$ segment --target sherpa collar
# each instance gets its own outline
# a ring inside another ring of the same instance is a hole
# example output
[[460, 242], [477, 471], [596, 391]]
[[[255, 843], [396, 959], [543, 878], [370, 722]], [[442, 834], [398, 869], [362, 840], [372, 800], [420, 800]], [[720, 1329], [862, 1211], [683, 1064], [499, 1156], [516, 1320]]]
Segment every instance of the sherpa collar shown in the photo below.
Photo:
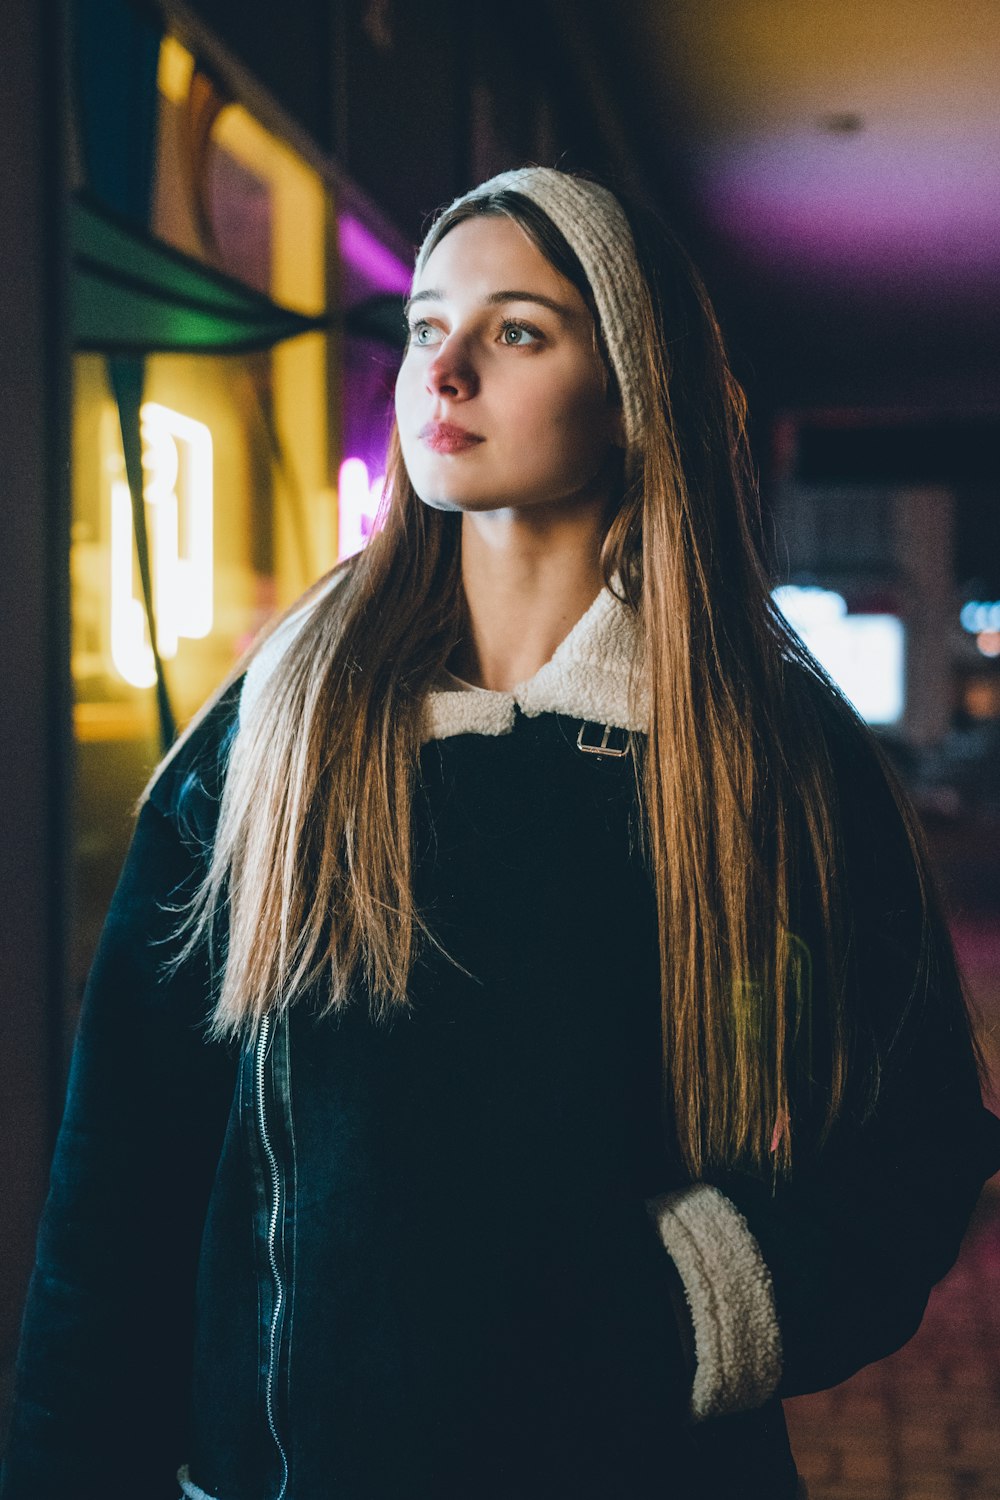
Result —
[[534, 675], [505, 692], [466, 686], [464, 690], [431, 690], [426, 700], [424, 714], [424, 741], [466, 733], [501, 735], [511, 731], [517, 710], [530, 717], [550, 712], [627, 730], [646, 731], [648, 715], [645, 702], [629, 705], [629, 682], [639, 642], [636, 617], [605, 587], [549, 659]]
[[[531, 718], [549, 712], [630, 731], [645, 732], [648, 726], [648, 704], [640, 683], [636, 704], [630, 704], [629, 689], [633, 665], [641, 644], [636, 617], [605, 587], [552, 655], [534, 675], [505, 692], [444, 681], [428, 693], [424, 707], [423, 742], [464, 734], [503, 735], [512, 731], [518, 710]], [[272, 672], [302, 627], [316, 600], [290, 617], [273, 634], [250, 663], [244, 682], [240, 704], [240, 721], [245, 723]]]

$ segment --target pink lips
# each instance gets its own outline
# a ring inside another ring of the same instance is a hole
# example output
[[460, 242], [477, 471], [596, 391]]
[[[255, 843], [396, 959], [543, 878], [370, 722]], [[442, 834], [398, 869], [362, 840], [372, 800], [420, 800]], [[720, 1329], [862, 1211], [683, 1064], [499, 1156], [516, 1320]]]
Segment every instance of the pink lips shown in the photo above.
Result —
[[482, 437], [456, 425], [444, 422], [431, 421], [421, 429], [420, 438], [430, 448], [439, 453], [457, 453], [485, 441]]

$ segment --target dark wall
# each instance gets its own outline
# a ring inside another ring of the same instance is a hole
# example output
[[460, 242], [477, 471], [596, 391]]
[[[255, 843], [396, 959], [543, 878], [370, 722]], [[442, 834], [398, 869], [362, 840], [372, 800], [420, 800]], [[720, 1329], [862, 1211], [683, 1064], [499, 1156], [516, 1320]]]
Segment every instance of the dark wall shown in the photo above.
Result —
[[[335, 101], [331, 88], [335, 4], [327, 0], [237, 0], [195, 0], [187, 8], [196, 15], [293, 116], [325, 152], [333, 150]], [[169, 2], [163, 8], [170, 17]]]
[[285, 0], [279, 8], [270, 0], [186, 0], [182, 14], [192, 14], [340, 167], [416, 243], [433, 209], [493, 172], [532, 160], [622, 176], [623, 156], [620, 128], [612, 110], [595, 97], [601, 64], [569, 43], [578, 33], [552, 0], [509, 0], [502, 6], [486, 0]]
[[473, 65], [481, 21], [476, 6], [461, 6], [454, 0], [406, 5], [384, 0], [342, 0], [336, 7], [333, 79], [337, 102], [334, 148], [338, 162], [415, 240], [426, 212], [459, 192], [468, 179]]
[[5, 0], [0, 7], [0, 143], [0, 451], [5, 455], [0, 510], [4, 565], [0, 572], [0, 760], [3, 771], [3, 833], [0, 844], [0, 1001], [4, 1008], [0, 1071], [0, 1265], [0, 1361], [12, 1354], [45, 1185], [62, 1080], [58, 1047], [65, 986], [67, 887], [67, 792], [70, 749], [68, 415], [62, 129], [63, 14], [60, 0]]

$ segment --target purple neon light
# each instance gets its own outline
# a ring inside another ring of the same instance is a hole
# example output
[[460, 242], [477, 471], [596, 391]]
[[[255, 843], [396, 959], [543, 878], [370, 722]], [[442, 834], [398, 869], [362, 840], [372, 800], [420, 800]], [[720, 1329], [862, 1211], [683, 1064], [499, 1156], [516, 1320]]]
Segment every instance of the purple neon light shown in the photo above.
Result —
[[345, 213], [338, 217], [340, 251], [343, 259], [362, 275], [373, 291], [408, 293], [411, 281], [411, 270], [385, 246], [353, 215]]
[[697, 152], [705, 206], [715, 227], [751, 257], [787, 270], [817, 268], [857, 277], [947, 277], [950, 283], [977, 285], [995, 273], [1000, 211], [992, 185], [996, 180], [995, 145], [958, 133], [933, 141], [907, 139], [903, 132], [877, 149], [862, 136], [841, 141], [793, 131], [785, 136], [751, 135], [740, 141], [715, 142]]

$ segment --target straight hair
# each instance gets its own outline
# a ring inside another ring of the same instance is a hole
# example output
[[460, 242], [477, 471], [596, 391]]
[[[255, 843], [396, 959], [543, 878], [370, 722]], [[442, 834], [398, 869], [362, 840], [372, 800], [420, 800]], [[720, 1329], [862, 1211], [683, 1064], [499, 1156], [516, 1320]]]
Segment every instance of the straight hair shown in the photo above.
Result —
[[[641, 357], [651, 413], [602, 546], [602, 575], [639, 622], [641, 672], [650, 706], [648, 735], [634, 739], [642, 850], [655, 891], [660, 957], [663, 1126], [693, 1176], [710, 1164], [791, 1167], [793, 1140], [823, 1141], [850, 1104], [862, 1116], [875, 1105], [881, 1059], [851, 1003], [850, 938], [834, 771], [818, 697], [832, 704], [849, 733], [864, 738], [884, 770], [915, 860], [923, 915], [910, 1004], [929, 986], [930, 919], [935, 900], [920, 828], [879, 749], [772, 602], [758, 494], [749, 454], [744, 395], [731, 370], [719, 325], [700, 277], [672, 234], [648, 212], [625, 204], [645, 285]], [[409, 977], [420, 945], [438, 946], [432, 927], [414, 902], [411, 804], [419, 773], [423, 700], [466, 628], [460, 569], [460, 516], [424, 506], [409, 480], [394, 424], [381, 509], [368, 547], [314, 587], [312, 607], [233, 742], [207, 872], [182, 922], [182, 958], [226, 921], [226, 957], [210, 1029], [216, 1038], [253, 1036], [265, 1015], [283, 1011], [310, 990], [321, 994], [323, 1013], [340, 1009], [363, 987], [375, 1024], [408, 1002]], [[616, 393], [590, 286], [579, 260], [546, 214], [528, 198], [507, 189], [444, 213], [432, 231], [431, 248], [469, 216], [504, 215], [520, 225], [554, 267], [577, 287], [591, 308], [613, 399]], [[819, 952], [796, 932], [798, 892], [810, 891], [822, 916]], [[187, 736], [248, 662], [244, 660], [189, 728]]]

